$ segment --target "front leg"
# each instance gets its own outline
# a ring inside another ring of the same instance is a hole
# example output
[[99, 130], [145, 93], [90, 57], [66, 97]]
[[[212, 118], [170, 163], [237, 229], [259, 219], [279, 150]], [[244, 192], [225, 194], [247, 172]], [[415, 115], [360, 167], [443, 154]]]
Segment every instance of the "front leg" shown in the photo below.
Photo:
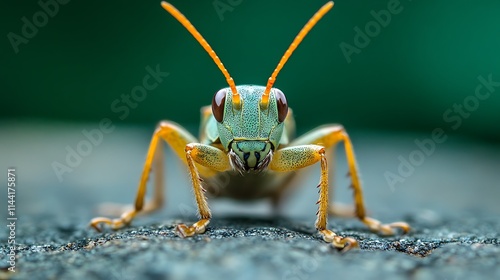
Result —
[[196, 166], [195, 162], [203, 166], [216, 171], [221, 172], [229, 170], [231, 167], [228, 156], [223, 151], [211, 146], [197, 143], [190, 143], [185, 148], [186, 158], [190, 173], [192, 182], [193, 190], [198, 208], [198, 211], [200, 220], [191, 226], [187, 226], [183, 224], [177, 226], [177, 232], [182, 237], [186, 237], [205, 232], [206, 226], [210, 223], [211, 213], [204, 193], [205, 191], [201, 183], [202, 179]]
[[283, 172], [297, 170], [311, 165], [320, 161], [321, 165], [321, 171], [320, 182], [318, 186], [320, 189], [320, 195], [317, 204], [318, 204], [317, 219], [315, 223], [316, 228], [326, 242], [332, 243], [333, 246], [344, 251], [346, 251], [359, 245], [356, 240], [352, 238], [339, 236], [332, 231], [327, 229], [328, 203], [328, 170], [324, 147], [316, 145], [302, 145], [300, 146], [293, 146], [276, 151], [271, 162], [269, 167], [271, 170]]
[[358, 218], [373, 231], [386, 235], [391, 235], [395, 233], [394, 229], [399, 229], [406, 233], [410, 231], [410, 226], [404, 222], [398, 222], [387, 224], [383, 224], [377, 220], [366, 216], [366, 212], [364, 204], [361, 182], [359, 178], [359, 174], [352, 144], [348, 135], [344, 128], [340, 125], [325, 125], [327, 126], [320, 127], [298, 138], [291, 143], [291, 145], [317, 144], [329, 148], [335, 147], [338, 142], [344, 142], [345, 151], [349, 170], [349, 174], [352, 180], [352, 186], [354, 194], [355, 209], [355, 213]]

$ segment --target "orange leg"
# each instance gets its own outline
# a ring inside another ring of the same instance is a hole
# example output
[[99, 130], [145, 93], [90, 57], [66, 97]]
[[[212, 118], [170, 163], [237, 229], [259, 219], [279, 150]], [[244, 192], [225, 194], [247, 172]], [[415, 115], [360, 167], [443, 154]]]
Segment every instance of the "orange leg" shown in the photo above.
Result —
[[[100, 224], [107, 224], [113, 229], [118, 229], [127, 225], [132, 221], [134, 217], [140, 213], [144, 213], [153, 211], [159, 208], [163, 203], [163, 155], [161, 145], [159, 142], [160, 138], [167, 142], [172, 148], [175, 153], [187, 164], [186, 153], [185, 151], [187, 144], [197, 142], [197, 139], [183, 128], [173, 122], [163, 121], [159, 125], [155, 131], [151, 140], [142, 174], [140, 180], [134, 205], [128, 210], [123, 213], [120, 218], [112, 219], [102, 217], [98, 217], [91, 220], [90, 225], [100, 232]], [[152, 201], [147, 204], [144, 204], [148, 178], [150, 173], [153, 162], [155, 167], [155, 189]], [[201, 169], [203, 175], [210, 175], [210, 169], [202, 166]]]
[[190, 143], [185, 147], [186, 159], [190, 171], [193, 188], [194, 193], [199, 212], [200, 220], [191, 226], [187, 226], [183, 224], [177, 226], [177, 232], [182, 237], [186, 237], [205, 232], [206, 226], [210, 223], [211, 213], [204, 193], [205, 191], [201, 184], [202, 180], [195, 162], [201, 165], [220, 172], [229, 170], [231, 167], [228, 156], [223, 151], [211, 146], [197, 143]]
[[373, 231], [386, 235], [391, 235], [395, 233], [394, 229], [399, 229], [406, 233], [410, 231], [410, 226], [404, 222], [398, 222], [387, 224], [383, 224], [377, 220], [366, 216], [366, 212], [363, 197], [361, 183], [359, 178], [359, 174], [352, 144], [348, 135], [344, 128], [340, 125], [326, 125], [316, 129], [293, 141], [290, 145], [315, 144], [321, 145], [327, 148], [334, 147], [339, 142], [344, 142], [345, 151], [349, 170], [349, 174], [352, 180], [352, 186], [354, 194], [355, 209], [355, 213], [358, 218]]
[[[137, 216], [147, 214], [155, 211], [159, 209], [163, 206], [164, 202], [164, 162], [163, 145], [159, 144], [156, 148], [155, 154], [153, 160], [153, 166], [152, 170], [154, 175], [154, 192], [151, 200], [146, 203], [141, 211], [137, 213]], [[136, 207], [132, 204], [123, 204], [108, 202], [98, 205], [97, 211], [100, 215], [104, 215], [119, 216], [123, 213], [128, 212]]]
[[317, 219], [315, 223], [316, 228], [326, 242], [332, 243], [334, 247], [341, 249], [345, 251], [358, 246], [357, 241], [352, 238], [348, 237], [343, 238], [332, 231], [327, 229], [327, 225], [328, 205], [329, 201], [328, 196], [328, 171], [327, 162], [325, 154], [325, 148], [321, 146], [309, 144], [309, 145], [292, 146], [276, 151], [270, 164], [270, 169], [275, 171], [282, 172], [297, 170], [311, 165], [319, 161], [321, 165], [321, 171], [320, 182], [318, 186], [320, 189], [320, 196], [317, 202], [318, 206]]
[[358, 245], [353, 238], [342, 238], [326, 228], [329, 202], [328, 189], [328, 171], [327, 162], [325, 154], [325, 148], [332, 148], [339, 142], [344, 142], [345, 149], [354, 193], [355, 209], [356, 216], [366, 225], [372, 230], [378, 233], [389, 235], [395, 233], [394, 229], [400, 229], [404, 232], [408, 232], [411, 228], [407, 223], [399, 222], [388, 224], [383, 224], [377, 220], [366, 216], [366, 212], [364, 204], [363, 196], [353, 149], [350, 139], [342, 126], [336, 125], [332, 125], [319, 128], [293, 141], [289, 147], [279, 150], [276, 152], [270, 165], [271, 169], [277, 171], [288, 171], [297, 170], [320, 161], [321, 162], [320, 195], [318, 202], [319, 206], [317, 214], [316, 227], [325, 240], [332, 243], [335, 247], [347, 250]]

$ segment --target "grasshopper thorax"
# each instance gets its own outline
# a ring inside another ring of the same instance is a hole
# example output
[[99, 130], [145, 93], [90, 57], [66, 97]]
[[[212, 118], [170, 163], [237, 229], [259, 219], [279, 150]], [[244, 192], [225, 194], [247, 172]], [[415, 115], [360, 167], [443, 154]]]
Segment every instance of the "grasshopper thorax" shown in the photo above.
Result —
[[288, 107], [285, 96], [282, 91], [276, 88], [272, 88], [267, 106], [263, 107], [261, 101], [265, 90], [265, 86], [245, 85], [236, 87], [240, 97], [239, 104], [233, 103], [233, 95], [230, 88], [225, 88], [218, 91], [214, 96], [212, 104], [212, 112], [214, 117], [217, 122], [217, 128], [220, 141], [225, 150], [227, 151], [234, 169], [241, 172], [256, 171], [261, 171], [267, 167], [272, 157], [272, 153], [278, 148], [283, 133], [284, 125], [284, 121], [288, 112]]

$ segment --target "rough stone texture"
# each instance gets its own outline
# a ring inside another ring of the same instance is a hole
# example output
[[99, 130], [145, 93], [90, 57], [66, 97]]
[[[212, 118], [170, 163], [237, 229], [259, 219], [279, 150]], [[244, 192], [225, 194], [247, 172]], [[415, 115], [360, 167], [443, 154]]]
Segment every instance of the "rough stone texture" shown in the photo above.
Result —
[[[371, 233], [355, 222], [341, 220], [336, 227], [341, 234], [355, 237], [360, 243], [360, 249], [343, 254], [320, 240], [308, 223], [279, 218], [272, 219], [228, 218], [215, 219], [205, 234], [184, 240], [174, 234], [174, 226], [178, 221], [169, 220], [144, 226], [135, 226], [115, 232], [96, 234], [78, 224], [59, 225], [54, 228], [32, 225], [23, 226], [18, 230], [24, 234], [18, 238], [23, 242], [19, 249], [19, 273], [13, 279], [156, 279], [160, 278], [179, 279], [199, 278], [208, 274], [210, 278], [239, 279], [324, 279], [337, 274], [339, 278], [360, 277], [367, 279], [426, 279], [432, 276], [437, 279], [478, 279], [482, 277], [491, 279], [500, 276], [500, 261], [499, 222], [491, 220], [479, 220], [473, 217], [441, 223], [436, 226], [430, 226], [407, 217], [418, 228], [409, 235], [383, 238]], [[6, 254], [6, 249], [3, 245], [0, 254]]]
[[[314, 230], [317, 170], [298, 184], [305, 186], [284, 205], [280, 216], [270, 217], [265, 203], [253, 205], [213, 201], [214, 218], [205, 234], [183, 239], [175, 235], [174, 228], [177, 223], [196, 221], [187, 175], [170, 159], [167, 169], [167, 207], [160, 213], [136, 219], [132, 226], [118, 231], [107, 230], [99, 234], [86, 226], [95, 213], [91, 210], [101, 201], [131, 202], [147, 145], [149, 133], [139, 130], [118, 130], [107, 138], [71, 173], [65, 174], [63, 183], [56, 180], [50, 164], [54, 161], [64, 161], [66, 145], [76, 145], [81, 136], [74, 132], [38, 137], [38, 149], [29, 148], [30, 141], [0, 140], [1, 153], [0, 167], [16, 166], [18, 176], [16, 241], [19, 245], [16, 274], [7, 273], [7, 230], [0, 231], [0, 278], [29, 279], [234, 279], [500, 279], [500, 207], [498, 203], [500, 184], [500, 151], [497, 147], [479, 143], [447, 142], [441, 146], [401, 184], [389, 187], [383, 175], [385, 171], [397, 172], [398, 154], [406, 157], [415, 147], [412, 141], [422, 135], [404, 137], [364, 135], [353, 136], [354, 142], [363, 174], [366, 201], [373, 216], [385, 222], [404, 220], [414, 226], [411, 234], [382, 237], [370, 232], [355, 219], [330, 218], [330, 226], [342, 235], [357, 238], [361, 249], [342, 254], [321, 240]], [[336, 198], [346, 202], [351, 201], [347, 180], [339, 177]], [[3, 128], [17, 139], [25, 139], [30, 136]], [[345, 172], [345, 160], [339, 159], [339, 173]], [[0, 199], [7, 201], [6, 194], [2, 191]], [[6, 214], [2, 208], [2, 221]]]

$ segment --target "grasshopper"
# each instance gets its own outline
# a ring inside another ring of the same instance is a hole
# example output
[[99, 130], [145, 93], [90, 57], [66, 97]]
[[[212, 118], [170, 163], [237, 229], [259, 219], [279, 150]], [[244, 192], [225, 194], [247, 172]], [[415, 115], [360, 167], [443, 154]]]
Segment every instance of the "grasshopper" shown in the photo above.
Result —
[[[207, 192], [215, 197], [227, 197], [240, 200], [251, 200], [270, 198], [276, 206], [299, 170], [319, 162], [321, 168], [317, 216], [315, 227], [324, 240], [334, 247], [346, 251], [359, 245], [354, 238], [340, 236], [327, 228], [327, 216], [335, 208], [329, 206], [329, 191], [327, 157], [326, 152], [334, 149], [337, 143], [343, 142], [354, 194], [354, 209], [352, 213], [371, 230], [380, 234], [391, 235], [400, 229], [405, 233], [410, 230], [410, 226], [404, 222], [384, 224], [366, 215], [360, 179], [351, 140], [342, 125], [324, 125], [294, 140], [293, 136], [295, 125], [292, 111], [288, 106], [284, 93], [273, 85], [279, 72], [293, 52], [310, 30], [334, 6], [331, 0], [318, 10], [297, 35], [269, 79], [266, 86], [246, 85], [237, 86], [219, 58], [202, 36], [182, 13], [169, 3], [161, 2], [162, 7], [174, 17], [188, 30], [207, 52], [224, 75], [229, 86], [216, 92], [212, 100], [212, 104], [201, 108], [201, 126], [199, 140], [185, 129], [172, 121], [161, 121], [153, 134], [140, 180], [134, 206], [116, 219], [98, 217], [91, 220], [90, 225], [100, 232], [103, 223], [115, 230], [130, 224], [136, 215], [151, 212], [161, 207], [163, 203], [163, 182], [162, 168], [163, 156], [161, 139], [165, 141], [188, 167], [200, 220], [189, 226], [181, 224], [176, 227], [177, 232], [182, 238], [204, 233], [212, 217], [205, 193]], [[152, 200], [145, 204], [146, 183], [154, 164], [155, 170], [155, 186]], [[229, 178], [228, 183], [220, 188], [221, 178]]]

